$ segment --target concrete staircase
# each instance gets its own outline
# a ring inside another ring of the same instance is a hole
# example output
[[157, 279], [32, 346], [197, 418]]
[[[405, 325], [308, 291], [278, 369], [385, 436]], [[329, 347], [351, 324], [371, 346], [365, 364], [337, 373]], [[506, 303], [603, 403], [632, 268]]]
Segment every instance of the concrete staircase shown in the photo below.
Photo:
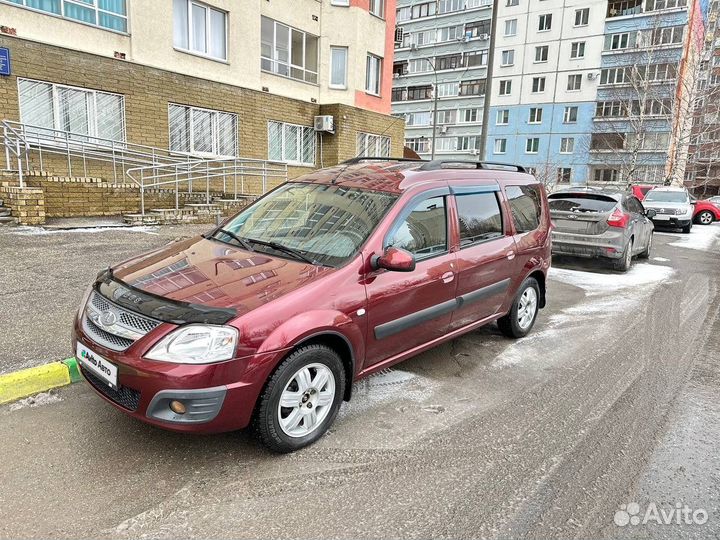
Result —
[[0, 199], [0, 226], [7, 225], [15, 225], [17, 222], [15, 218], [11, 216], [11, 209], [4, 206], [4, 201]]
[[192, 223], [206, 223], [213, 224], [237, 212], [248, 205], [257, 198], [253, 195], [238, 195], [236, 199], [224, 198], [223, 194], [212, 198], [212, 203], [189, 203], [177, 209], [173, 208], [161, 208], [149, 210], [143, 215], [139, 213], [123, 214], [123, 221], [127, 224], [135, 226], [146, 225], [158, 225]]

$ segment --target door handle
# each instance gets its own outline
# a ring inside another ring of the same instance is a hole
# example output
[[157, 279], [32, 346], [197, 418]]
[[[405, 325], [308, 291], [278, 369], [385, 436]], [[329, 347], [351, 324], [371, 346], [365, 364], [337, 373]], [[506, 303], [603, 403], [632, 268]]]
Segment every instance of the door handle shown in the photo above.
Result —
[[508, 251], [510, 252], [507, 252], [506, 256], [508, 260], [513, 260], [515, 257], [515, 253], [512, 251]]
[[453, 281], [455, 274], [452, 272], [448, 271], [441, 276], [442, 281], [447, 284]]

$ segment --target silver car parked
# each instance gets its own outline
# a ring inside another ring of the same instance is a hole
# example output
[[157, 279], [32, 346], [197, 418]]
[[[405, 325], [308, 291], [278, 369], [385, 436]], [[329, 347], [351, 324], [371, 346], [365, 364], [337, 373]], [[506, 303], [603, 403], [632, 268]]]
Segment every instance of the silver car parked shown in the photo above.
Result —
[[552, 236], [553, 243], [552, 250], [553, 254], [597, 258], [607, 258], [612, 260], [616, 269], [626, 271], [630, 268], [633, 256], [648, 258], [651, 250], [654, 227], [651, 219], [655, 214], [654, 210], [645, 210], [642, 204], [635, 196], [620, 191], [580, 188], [562, 190], [549, 195], [550, 214], [554, 225]]

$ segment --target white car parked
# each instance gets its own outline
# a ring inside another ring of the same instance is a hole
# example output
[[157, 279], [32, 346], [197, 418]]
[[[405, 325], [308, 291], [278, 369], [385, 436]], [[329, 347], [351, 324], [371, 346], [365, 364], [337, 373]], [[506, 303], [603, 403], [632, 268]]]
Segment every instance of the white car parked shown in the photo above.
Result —
[[657, 213], [651, 218], [656, 227], [681, 228], [684, 233], [690, 233], [692, 226], [694, 209], [687, 189], [680, 187], [656, 187], [648, 192], [643, 201], [643, 204], [646, 209], [653, 209]]

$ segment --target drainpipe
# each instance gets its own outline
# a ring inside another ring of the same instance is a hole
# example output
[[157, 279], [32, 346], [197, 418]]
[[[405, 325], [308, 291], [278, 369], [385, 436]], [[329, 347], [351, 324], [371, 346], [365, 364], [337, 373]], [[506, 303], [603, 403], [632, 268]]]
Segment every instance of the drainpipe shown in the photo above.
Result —
[[486, 83], [485, 96], [483, 110], [483, 119], [481, 127], [480, 146], [480, 161], [486, 160], [488, 131], [490, 113], [492, 80], [494, 64], [497, 17], [499, 0], [493, 0], [490, 34], [490, 40], [488, 54], [488, 61], [486, 75]]

